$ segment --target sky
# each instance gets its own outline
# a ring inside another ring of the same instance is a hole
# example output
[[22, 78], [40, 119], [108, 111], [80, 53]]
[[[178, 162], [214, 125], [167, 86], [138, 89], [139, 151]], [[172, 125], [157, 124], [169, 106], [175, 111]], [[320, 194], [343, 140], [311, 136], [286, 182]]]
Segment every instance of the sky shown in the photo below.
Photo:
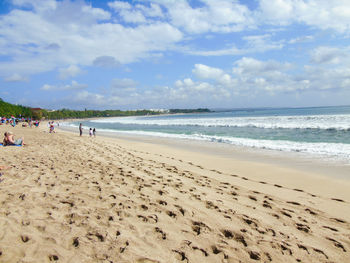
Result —
[[138, 1], [84, 0], [0, 0], [0, 98], [8, 102], [33, 107], [40, 107], [48, 109], [119, 109], [220, 108], [282, 107], [297, 107], [350, 105], [350, 0], [144, 0]]

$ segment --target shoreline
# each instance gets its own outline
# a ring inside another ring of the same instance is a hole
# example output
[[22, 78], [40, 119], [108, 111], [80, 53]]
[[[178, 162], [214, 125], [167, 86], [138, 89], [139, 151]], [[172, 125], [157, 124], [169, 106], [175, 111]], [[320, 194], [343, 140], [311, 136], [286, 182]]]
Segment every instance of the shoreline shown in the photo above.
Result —
[[[312, 195], [322, 196], [323, 198], [344, 200], [350, 203], [350, 181], [347, 176], [349, 175], [350, 167], [342, 166], [326, 166], [311, 159], [310, 163], [306, 159], [292, 157], [287, 155], [283, 156], [279, 152], [270, 156], [263, 151], [240, 151], [243, 147], [229, 147], [232, 145], [221, 145], [220, 143], [191, 141], [178, 139], [160, 138], [155, 137], [122, 135], [106, 132], [102, 133], [97, 131], [97, 138], [89, 138], [88, 134], [83, 134], [82, 139], [96, 139], [118, 143], [124, 147], [137, 151], [140, 149], [146, 149], [155, 156], [170, 156], [165, 159], [180, 159], [184, 158], [190, 163], [194, 163], [198, 166], [205, 167], [209, 170], [220, 170], [224, 177], [230, 176], [233, 172], [239, 178], [248, 178], [242, 183], [249, 188], [253, 188], [263, 182], [266, 189], [271, 193], [280, 194], [280, 188], [286, 189], [285, 196], [291, 196], [294, 189], [300, 189]], [[329, 212], [335, 212], [339, 216], [343, 214], [342, 208], [337, 207], [336, 203], [332, 208], [322, 204], [319, 208]], [[78, 131], [68, 127], [68, 130], [59, 129], [65, 133], [78, 135]], [[340, 172], [342, 176], [331, 176], [336, 172]], [[349, 208], [349, 215], [345, 216], [350, 222], [350, 206]]]
[[[97, 136], [112, 138], [118, 138], [133, 141], [135, 140], [140, 142], [163, 145], [164, 144], [170, 147], [192, 151], [195, 153], [204, 152], [229, 158], [237, 159], [241, 161], [249, 161], [281, 166], [285, 168], [290, 168], [305, 172], [317, 174], [323, 177], [329, 177], [333, 179], [348, 181], [350, 180], [350, 164], [344, 161], [336, 160], [328, 161], [331, 159], [325, 159], [322, 157], [314, 156], [306, 153], [286, 152], [274, 150], [254, 148], [246, 146], [240, 146], [218, 142], [202, 141], [187, 139], [164, 137], [160, 137], [151, 135], [131, 134], [120, 132], [112, 132], [97, 130]], [[77, 133], [77, 128], [66, 126], [60, 126], [59, 130]]]
[[323, 177], [317, 174], [266, 163], [233, 158], [203, 145], [191, 150], [188, 145], [176, 141], [158, 140], [142, 141], [134, 139], [103, 137], [98, 133], [96, 138], [80, 137], [77, 129], [74, 133], [61, 130], [51, 135], [43, 122], [39, 128], [6, 127], [0, 125], [0, 133], [10, 129], [19, 137], [24, 136], [27, 147], [1, 147], [0, 164], [7, 164], [12, 168], [4, 171], [0, 185], [0, 234], [0, 262], [44, 262], [56, 260], [63, 262], [136, 262], [140, 263], [181, 262], [343, 262], [349, 261], [350, 241], [350, 203], [349, 182]]

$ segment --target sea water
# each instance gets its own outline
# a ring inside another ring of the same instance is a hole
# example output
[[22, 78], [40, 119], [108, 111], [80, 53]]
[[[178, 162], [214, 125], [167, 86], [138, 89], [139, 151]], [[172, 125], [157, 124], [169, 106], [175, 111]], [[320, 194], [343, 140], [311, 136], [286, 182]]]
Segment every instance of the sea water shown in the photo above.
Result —
[[[105, 131], [119, 133], [138, 134], [142, 135], [217, 142], [232, 145], [288, 152], [296, 152], [323, 158], [338, 159], [350, 164], [350, 106], [339, 106], [335, 107], [294, 108], [272, 109], [238, 109], [198, 114], [168, 115], [125, 117], [116, 117], [82, 121], [84, 128], [95, 128], [99, 131]], [[78, 121], [66, 125], [78, 127]]]

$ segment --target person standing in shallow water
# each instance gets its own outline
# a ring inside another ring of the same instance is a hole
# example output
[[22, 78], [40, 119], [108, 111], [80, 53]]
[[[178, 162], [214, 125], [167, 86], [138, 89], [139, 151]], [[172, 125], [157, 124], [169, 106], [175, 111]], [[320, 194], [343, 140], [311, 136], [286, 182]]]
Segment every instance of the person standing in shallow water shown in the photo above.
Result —
[[82, 123], [80, 123], [79, 128], [80, 136], [82, 136], [83, 128], [82, 127]]

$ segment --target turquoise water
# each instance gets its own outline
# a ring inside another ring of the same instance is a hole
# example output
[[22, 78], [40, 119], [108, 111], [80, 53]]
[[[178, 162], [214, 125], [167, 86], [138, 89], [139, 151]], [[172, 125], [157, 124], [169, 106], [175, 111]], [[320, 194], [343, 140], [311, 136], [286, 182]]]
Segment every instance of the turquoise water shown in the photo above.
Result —
[[[132, 117], [123, 117], [91, 120], [82, 122], [85, 128], [93, 127], [100, 131], [118, 132], [195, 140], [212, 141], [241, 146], [292, 152], [301, 152], [314, 155], [331, 157], [350, 161], [350, 106], [336, 107], [298, 108], [272, 109], [239, 109], [201, 114], [171, 115]], [[79, 123], [71, 123], [66, 125], [77, 127]]]

